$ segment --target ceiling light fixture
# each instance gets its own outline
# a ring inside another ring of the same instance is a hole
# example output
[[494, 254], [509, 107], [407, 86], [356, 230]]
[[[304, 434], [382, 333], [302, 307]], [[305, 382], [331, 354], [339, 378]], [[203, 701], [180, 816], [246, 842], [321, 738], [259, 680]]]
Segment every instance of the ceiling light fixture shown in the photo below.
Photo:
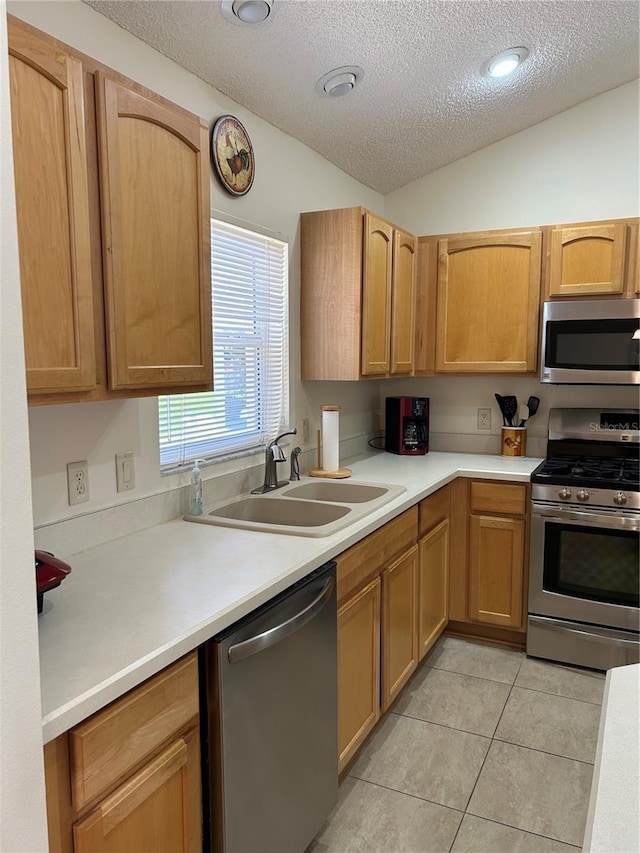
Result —
[[273, 0], [222, 0], [221, 9], [223, 16], [234, 23], [254, 24], [261, 23], [267, 19], [272, 12]]
[[364, 72], [362, 68], [358, 66], [342, 66], [327, 73], [320, 78], [315, 85], [315, 92], [322, 97], [330, 97], [334, 98], [348, 94], [358, 85], [364, 76]]
[[483, 75], [490, 78], [500, 79], [512, 74], [521, 63], [528, 57], [529, 53], [528, 49], [524, 47], [514, 47], [501, 52], [483, 64], [481, 71]]

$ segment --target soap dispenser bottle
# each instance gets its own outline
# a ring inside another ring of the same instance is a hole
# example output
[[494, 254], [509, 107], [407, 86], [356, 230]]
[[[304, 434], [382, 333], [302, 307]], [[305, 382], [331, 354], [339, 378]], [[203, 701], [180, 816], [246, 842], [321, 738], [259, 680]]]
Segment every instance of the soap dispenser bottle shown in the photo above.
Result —
[[191, 475], [190, 492], [190, 509], [189, 511], [191, 515], [201, 515], [203, 512], [202, 485], [201, 473], [199, 465], [205, 461], [201, 459], [195, 460]]

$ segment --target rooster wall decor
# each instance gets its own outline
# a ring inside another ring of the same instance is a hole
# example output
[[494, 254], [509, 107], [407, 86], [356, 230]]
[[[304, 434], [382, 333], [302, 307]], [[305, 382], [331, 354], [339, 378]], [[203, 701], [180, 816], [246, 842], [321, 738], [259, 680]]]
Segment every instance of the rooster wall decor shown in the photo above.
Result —
[[246, 194], [252, 186], [255, 166], [253, 150], [248, 133], [240, 121], [231, 115], [226, 115], [217, 119], [212, 130], [211, 147], [212, 161], [218, 176], [224, 188], [233, 195], [240, 196]]

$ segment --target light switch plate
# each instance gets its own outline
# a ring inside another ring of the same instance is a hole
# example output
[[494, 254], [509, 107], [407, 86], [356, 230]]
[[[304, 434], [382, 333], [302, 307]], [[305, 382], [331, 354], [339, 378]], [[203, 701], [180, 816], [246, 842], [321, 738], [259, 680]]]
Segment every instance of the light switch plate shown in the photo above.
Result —
[[117, 491], [120, 492], [133, 489], [135, 485], [134, 452], [130, 451], [116, 454], [116, 467]]

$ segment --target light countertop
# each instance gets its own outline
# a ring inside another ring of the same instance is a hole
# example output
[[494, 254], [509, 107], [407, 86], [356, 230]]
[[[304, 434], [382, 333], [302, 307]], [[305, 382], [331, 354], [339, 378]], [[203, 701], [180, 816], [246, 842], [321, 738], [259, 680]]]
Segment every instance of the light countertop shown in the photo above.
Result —
[[368, 453], [348, 462], [354, 480], [399, 485], [408, 489], [401, 496], [328, 537], [314, 538], [240, 530], [175, 520], [109, 542], [69, 557], [73, 572], [60, 587], [47, 593], [39, 622], [43, 739], [46, 743], [190, 651], [405, 510], [458, 476], [526, 481], [542, 459], [434, 452], [422, 457], [402, 457], [384, 453]]
[[640, 714], [640, 663], [609, 670], [607, 674], [587, 823], [587, 828], [583, 849], [586, 853], [636, 853], [640, 848], [640, 743], [638, 725]]

